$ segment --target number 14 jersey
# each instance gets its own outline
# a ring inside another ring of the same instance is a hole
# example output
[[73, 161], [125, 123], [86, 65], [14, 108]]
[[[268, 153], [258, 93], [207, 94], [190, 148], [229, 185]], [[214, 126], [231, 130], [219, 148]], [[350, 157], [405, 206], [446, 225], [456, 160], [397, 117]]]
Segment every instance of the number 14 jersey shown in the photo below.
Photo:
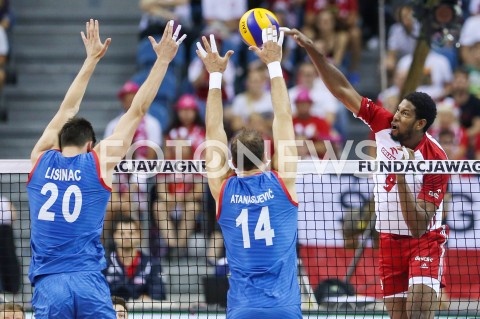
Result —
[[250, 307], [255, 308], [300, 305], [300, 294], [297, 276], [297, 255], [296, 251], [298, 214], [298, 204], [293, 201], [281, 179], [275, 171], [244, 177], [233, 176], [224, 182], [219, 200], [217, 218], [222, 230], [224, 238], [227, 258], [231, 273], [229, 280], [230, 286], [227, 298], [228, 302], [228, 308], [235, 308]]

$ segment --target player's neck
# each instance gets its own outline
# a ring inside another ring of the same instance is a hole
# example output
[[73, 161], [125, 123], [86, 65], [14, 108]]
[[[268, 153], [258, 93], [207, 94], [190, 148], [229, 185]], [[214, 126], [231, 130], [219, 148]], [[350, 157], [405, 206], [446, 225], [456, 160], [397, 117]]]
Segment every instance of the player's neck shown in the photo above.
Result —
[[246, 171], [242, 171], [237, 173], [238, 176], [243, 177], [252, 176], [263, 172], [263, 166], [262, 169], [258, 168], [252, 170]]
[[407, 140], [402, 141], [401, 144], [401, 145], [413, 150], [415, 150], [419, 144], [420, 144], [423, 139], [425, 135], [426, 134], [424, 134], [417, 136], [413, 136]]
[[87, 152], [87, 148], [86, 146], [82, 147], [72, 146], [62, 147], [62, 155], [66, 157], [73, 157]]

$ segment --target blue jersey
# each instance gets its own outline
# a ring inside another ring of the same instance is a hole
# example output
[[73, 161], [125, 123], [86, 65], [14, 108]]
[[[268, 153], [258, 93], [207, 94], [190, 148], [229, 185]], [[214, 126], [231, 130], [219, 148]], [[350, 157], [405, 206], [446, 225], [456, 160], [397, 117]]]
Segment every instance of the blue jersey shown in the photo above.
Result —
[[97, 155], [93, 152], [82, 154], [72, 157], [64, 157], [59, 151], [49, 150], [43, 154], [30, 174], [27, 188], [30, 208], [32, 257], [29, 273], [29, 279], [33, 285], [37, 276], [49, 274], [84, 271], [102, 271], [106, 266], [103, 247], [100, 242], [106, 208], [110, 197], [111, 190], [100, 177], [100, 168]]
[[227, 299], [229, 308], [256, 307], [276, 307], [300, 304], [300, 293], [297, 275], [297, 256], [296, 249], [297, 239], [298, 205], [291, 198], [283, 182], [278, 176], [276, 172], [267, 172], [247, 177], [232, 176], [223, 185], [219, 200], [218, 213], [217, 217], [223, 233], [227, 258], [231, 273], [229, 280], [230, 286]]

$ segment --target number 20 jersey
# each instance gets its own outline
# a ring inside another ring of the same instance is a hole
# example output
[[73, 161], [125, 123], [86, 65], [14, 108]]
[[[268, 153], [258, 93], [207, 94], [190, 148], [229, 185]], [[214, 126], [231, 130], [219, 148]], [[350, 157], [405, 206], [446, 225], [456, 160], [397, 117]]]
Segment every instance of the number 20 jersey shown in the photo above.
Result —
[[221, 227], [224, 238], [227, 258], [231, 274], [229, 279], [230, 285], [227, 298], [229, 308], [258, 307], [274, 307], [294, 305], [300, 304], [300, 294], [297, 276], [297, 255], [296, 251], [298, 214], [298, 204], [292, 200], [282, 180], [278, 177], [277, 173], [272, 171], [246, 177], [231, 176], [223, 185], [219, 200], [217, 219]]
[[111, 192], [109, 187], [105, 185], [100, 177], [100, 167], [96, 153], [92, 152], [71, 157], [64, 157], [58, 150], [50, 150], [42, 154], [29, 176], [27, 188], [30, 208], [32, 257], [29, 273], [29, 278], [33, 285], [37, 276], [58, 273], [85, 271], [100, 271], [106, 267], [103, 247], [100, 242], [100, 237], [102, 232], [105, 212]]

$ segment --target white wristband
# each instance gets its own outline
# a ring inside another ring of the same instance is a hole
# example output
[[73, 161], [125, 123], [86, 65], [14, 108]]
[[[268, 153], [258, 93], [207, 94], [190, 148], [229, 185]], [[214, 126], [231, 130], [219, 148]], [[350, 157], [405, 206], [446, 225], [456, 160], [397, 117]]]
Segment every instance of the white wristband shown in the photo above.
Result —
[[218, 72], [212, 72], [211, 74], [210, 72], [209, 83], [209, 89], [221, 89], [222, 77], [222, 73]]
[[283, 74], [280, 62], [278, 61], [274, 61], [276, 62], [272, 62], [267, 65], [269, 72], [271, 80], [272, 79], [276, 77], [283, 77]]

